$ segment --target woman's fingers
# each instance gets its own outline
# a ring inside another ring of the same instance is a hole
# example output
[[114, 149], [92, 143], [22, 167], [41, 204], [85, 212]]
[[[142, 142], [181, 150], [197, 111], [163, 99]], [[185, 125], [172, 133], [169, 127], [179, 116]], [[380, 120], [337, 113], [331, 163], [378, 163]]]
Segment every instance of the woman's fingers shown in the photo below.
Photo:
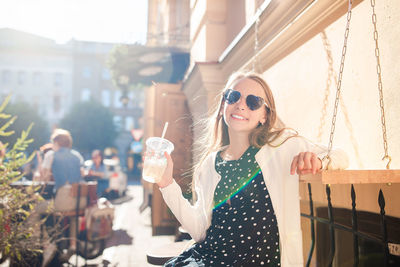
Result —
[[163, 176], [168, 176], [172, 177], [173, 163], [173, 161], [170, 155], [166, 152], [164, 152], [164, 156], [166, 157], [167, 161], [167, 166]]
[[166, 156], [167, 162], [167, 166], [173, 164], [172, 158], [171, 157], [168, 153], [168, 152], [165, 151], [164, 154], [165, 158]]
[[293, 175], [296, 171], [297, 173], [298, 174], [307, 174], [311, 173], [315, 174], [321, 167], [322, 165], [320, 160], [316, 155], [315, 153], [311, 152], [302, 152], [295, 156], [294, 158], [291, 165], [291, 169], [290, 171]]
[[316, 174], [317, 170], [319, 170], [321, 167], [321, 162], [318, 157], [314, 154], [313, 153], [312, 162], [312, 173], [315, 174]]
[[302, 170], [303, 172], [304, 167], [305, 163], [304, 165], [304, 160], [305, 154], [306, 153], [303, 152], [299, 153], [298, 157], [297, 172], [299, 174], [301, 174]]
[[160, 188], [166, 187], [167, 186], [173, 182], [173, 176], [172, 178], [173, 170], [173, 162], [171, 156], [166, 152], [164, 152], [164, 155], [167, 161], [167, 165], [162, 176], [160, 181], [156, 183], [158, 184]]
[[312, 168], [312, 163], [311, 161], [314, 154], [310, 152], [305, 152], [304, 155], [304, 169], [307, 170], [311, 170]]
[[312, 164], [311, 160], [314, 153], [310, 152], [303, 152], [299, 154], [303, 155], [302, 156], [302, 161], [301, 168], [298, 168], [298, 174], [307, 174], [312, 173]]

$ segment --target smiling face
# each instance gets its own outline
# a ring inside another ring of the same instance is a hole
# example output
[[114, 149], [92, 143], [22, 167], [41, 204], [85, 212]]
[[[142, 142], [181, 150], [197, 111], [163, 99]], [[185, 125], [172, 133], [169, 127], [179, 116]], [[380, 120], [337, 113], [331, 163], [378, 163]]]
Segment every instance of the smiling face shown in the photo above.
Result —
[[253, 130], [261, 123], [265, 123], [267, 114], [265, 105], [256, 110], [252, 110], [247, 106], [246, 101], [246, 97], [251, 94], [266, 99], [266, 94], [262, 86], [257, 82], [252, 79], [248, 78], [243, 78], [232, 85], [231, 89], [241, 92], [241, 97], [236, 103], [232, 104], [223, 103], [223, 115], [225, 123], [228, 127], [229, 135], [236, 134], [244, 134], [248, 135]]

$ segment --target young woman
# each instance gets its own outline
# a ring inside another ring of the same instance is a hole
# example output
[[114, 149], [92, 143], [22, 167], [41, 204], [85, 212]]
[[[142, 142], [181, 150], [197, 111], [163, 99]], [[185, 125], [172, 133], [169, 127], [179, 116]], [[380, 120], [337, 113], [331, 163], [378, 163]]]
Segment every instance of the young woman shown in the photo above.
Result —
[[[326, 154], [326, 150], [311, 143], [288, 129], [276, 127], [277, 119], [275, 104], [271, 91], [261, 76], [253, 73], [244, 74], [236, 73], [230, 78], [222, 92], [218, 107], [211, 118], [208, 132], [199, 143], [205, 146], [203, 156], [195, 169], [193, 181], [193, 186], [196, 199], [193, 205], [183, 198], [181, 190], [172, 177], [173, 163], [170, 156], [166, 154], [168, 162], [167, 169], [158, 185], [167, 204], [182, 225], [197, 243], [177, 257], [167, 262], [166, 266], [303, 266], [302, 245], [302, 237], [300, 223], [299, 184], [297, 174], [315, 173], [325, 167], [321, 160]], [[330, 168], [347, 168], [347, 157], [342, 151], [332, 150], [330, 156]]]

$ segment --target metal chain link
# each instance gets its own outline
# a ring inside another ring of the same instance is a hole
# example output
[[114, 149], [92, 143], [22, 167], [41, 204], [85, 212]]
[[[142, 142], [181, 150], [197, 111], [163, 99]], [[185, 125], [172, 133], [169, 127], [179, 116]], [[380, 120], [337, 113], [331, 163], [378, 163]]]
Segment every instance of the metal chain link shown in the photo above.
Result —
[[[330, 87], [333, 79], [336, 87], [338, 83], [337, 79], [337, 75], [333, 68], [333, 60], [331, 46], [328, 38], [325, 31], [321, 31], [321, 36], [326, 54], [328, 62], [328, 76], [326, 82], [327, 86], [325, 90], [325, 97], [323, 103], [322, 112], [321, 110], [322, 115], [320, 121], [319, 134], [318, 132], [317, 141], [321, 142], [324, 129], [325, 121], [327, 114], [326, 110], [329, 102]], [[350, 135], [350, 139], [354, 150], [359, 168], [363, 169], [364, 167], [360, 157], [357, 140], [354, 135], [354, 131], [349, 117], [348, 111], [345, 104], [343, 98], [343, 94], [340, 97], [340, 107], [344, 116], [346, 126], [348, 130]]]
[[338, 108], [340, 97], [342, 79], [344, 67], [345, 57], [347, 49], [347, 42], [349, 34], [351, 16], [352, 12], [352, 0], [349, 0], [347, 16], [347, 22], [344, 37], [344, 44], [343, 44], [341, 60], [339, 72], [338, 79], [336, 94], [334, 109], [332, 120], [331, 129], [327, 155], [324, 157], [329, 160], [328, 161], [327, 167], [329, 166], [330, 160], [330, 153], [332, 149], [333, 140], [336, 124], [336, 120]]
[[372, 14], [372, 21], [374, 28], [373, 36], [375, 43], [375, 55], [377, 64], [376, 67], [378, 79], [378, 86], [380, 103], [381, 115], [381, 119], [383, 138], [383, 143], [385, 154], [383, 158], [381, 159], [383, 160], [387, 159], [389, 161], [388, 162], [385, 168], [390, 169], [391, 158], [388, 154], [388, 147], [386, 129], [386, 125], [384, 108], [383, 89], [380, 60], [380, 53], [378, 43], [377, 20], [375, 10], [375, 0], [371, 0]]
[[333, 60], [331, 51], [331, 47], [325, 31], [321, 31], [321, 36], [326, 53], [328, 64], [328, 76], [326, 82], [325, 94], [324, 97], [323, 104], [321, 112], [320, 123], [318, 131], [317, 140], [319, 142], [321, 142], [327, 115], [327, 108], [329, 100], [330, 91], [331, 83], [334, 73], [333, 66]]

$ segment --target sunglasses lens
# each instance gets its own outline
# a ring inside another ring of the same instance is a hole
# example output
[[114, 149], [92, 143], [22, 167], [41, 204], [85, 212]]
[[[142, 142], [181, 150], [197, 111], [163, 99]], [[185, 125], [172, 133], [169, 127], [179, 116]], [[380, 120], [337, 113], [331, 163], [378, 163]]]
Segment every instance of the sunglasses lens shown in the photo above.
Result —
[[241, 95], [240, 92], [232, 90], [233, 89], [229, 89], [225, 92], [224, 97], [225, 101], [229, 104], [233, 104], [237, 102], [240, 98]]
[[[246, 98], [246, 103], [250, 110], [256, 110], [260, 108], [264, 103], [264, 100], [260, 97], [252, 95], [248, 95]], [[232, 89], [228, 89], [224, 94], [224, 100], [225, 100], [227, 104], [233, 104], [239, 101], [240, 97], [241, 97], [241, 93]]]
[[247, 105], [251, 110], [255, 110], [259, 108], [263, 105], [263, 101], [261, 97], [256, 96], [252, 95], [248, 95], [246, 99], [246, 103]]

